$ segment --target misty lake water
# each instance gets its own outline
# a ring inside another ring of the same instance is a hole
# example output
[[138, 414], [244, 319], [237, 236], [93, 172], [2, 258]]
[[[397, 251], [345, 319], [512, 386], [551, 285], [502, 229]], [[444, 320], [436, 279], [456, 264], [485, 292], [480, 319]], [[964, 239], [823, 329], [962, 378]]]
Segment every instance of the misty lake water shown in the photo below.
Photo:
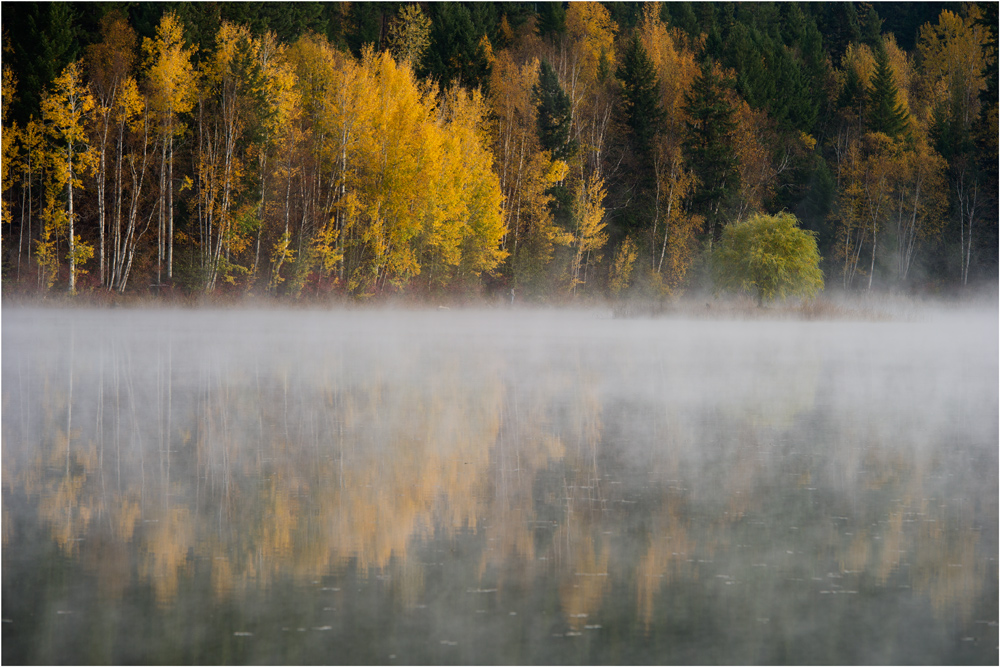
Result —
[[2, 312], [2, 646], [4, 663], [375, 663], [382, 664], [709, 663], [998, 663], [998, 311], [928, 310], [894, 322], [841, 322], [614, 319], [602, 311], [75, 310], [7, 307]]

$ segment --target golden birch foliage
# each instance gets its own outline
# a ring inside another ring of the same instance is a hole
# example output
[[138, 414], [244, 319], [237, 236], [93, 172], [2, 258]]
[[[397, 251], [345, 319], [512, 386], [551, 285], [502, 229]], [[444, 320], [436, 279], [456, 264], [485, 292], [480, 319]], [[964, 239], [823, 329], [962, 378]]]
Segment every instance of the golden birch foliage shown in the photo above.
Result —
[[656, 269], [660, 285], [667, 295], [677, 294], [685, 282], [688, 271], [694, 259], [697, 248], [697, 235], [701, 230], [704, 222], [702, 216], [692, 215], [686, 211], [682, 203], [696, 184], [696, 176], [684, 166], [679, 154], [668, 162], [669, 167], [662, 172], [660, 189], [664, 194], [661, 207], [664, 211], [664, 236]]
[[290, 131], [290, 126], [300, 111], [300, 100], [295, 69], [287, 57], [287, 47], [283, 44], [277, 44], [275, 33], [267, 32], [260, 39], [259, 55], [263, 78], [264, 96], [267, 108], [263, 121], [264, 130], [271, 142]]
[[695, 54], [700, 50], [701, 43], [689, 44], [690, 40], [679, 29], [671, 29], [660, 20], [661, 2], [645, 3], [643, 10], [643, 19], [640, 28], [640, 38], [647, 53], [656, 68], [661, 94], [660, 105], [664, 113], [665, 130], [664, 135], [671, 136], [673, 142], [679, 142], [683, 128], [685, 97], [700, 71]]
[[637, 255], [637, 247], [630, 237], [627, 236], [621, 244], [616, 252], [612, 268], [610, 288], [612, 295], [616, 296], [628, 288]]
[[864, 44], [853, 43], [848, 45], [842, 58], [841, 70], [845, 72], [852, 69], [859, 79], [867, 85], [871, 80], [876, 68], [876, 63], [874, 55], [869, 46]]
[[948, 197], [947, 164], [931, 145], [925, 132], [915, 133], [913, 142], [898, 154], [894, 167], [891, 220], [895, 233], [896, 275], [900, 281], [906, 280], [911, 263], [920, 241], [937, 237], [943, 229], [947, 220]]
[[[344, 271], [346, 253], [357, 241], [360, 206], [357, 195], [358, 175], [353, 166], [361, 162], [358, 142], [367, 132], [371, 114], [369, 110], [376, 102], [371, 97], [366, 73], [355, 59], [332, 48], [325, 38], [314, 33], [305, 33], [283, 54], [295, 78], [295, 102], [298, 109], [290, 115], [287, 132], [283, 133], [276, 174], [284, 185], [283, 204], [284, 228], [298, 224], [299, 244], [309, 248], [295, 259], [292, 270], [297, 277], [288, 287], [295, 294], [311, 272], [325, 277]], [[302, 212], [296, 217], [291, 216], [294, 208]]]
[[591, 2], [571, 2], [566, 12], [566, 31], [579, 46], [581, 56], [579, 61], [581, 77], [586, 81], [595, 81], [598, 77], [598, 71], [602, 61], [610, 68], [615, 61], [614, 42], [617, 27], [606, 8], [601, 3]]
[[639, 34], [646, 52], [654, 64], [660, 86], [660, 106], [663, 111], [663, 131], [659, 134], [655, 148], [657, 169], [658, 209], [663, 220], [663, 239], [654, 238], [654, 248], [658, 248], [658, 258], [654, 265], [660, 286], [668, 294], [674, 294], [683, 283], [695, 252], [695, 236], [701, 227], [702, 220], [685, 212], [682, 203], [696, 183], [693, 174], [685, 167], [681, 149], [687, 115], [684, 110], [686, 95], [701, 71], [695, 55], [701, 48], [703, 40], [693, 41], [680, 30], [671, 28], [660, 19], [662, 3], [653, 2], [644, 4]]
[[122, 123], [133, 131], [140, 129], [142, 122], [142, 116], [145, 109], [145, 99], [140, 92], [135, 77], [128, 76], [122, 82], [114, 101], [113, 118], [116, 123]]
[[740, 180], [739, 201], [737, 213], [737, 222], [750, 213], [763, 210], [765, 202], [773, 195], [778, 173], [772, 159], [772, 147], [777, 144], [777, 138], [766, 112], [753, 110], [741, 99], [734, 114], [735, 126], [732, 139], [734, 149], [738, 159], [738, 169]]
[[571, 290], [575, 290], [576, 286], [584, 282], [580, 275], [584, 259], [589, 257], [591, 253], [596, 253], [603, 248], [608, 239], [605, 229], [607, 224], [604, 220], [604, 212], [603, 201], [606, 193], [602, 179], [593, 174], [580, 183], [577, 189], [574, 216], [573, 244], [576, 251], [572, 260], [569, 286]]
[[570, 169], [564, 160], [550, 161], [548, 153], [541, 150], [536, 129], [536, 109], [530, 93], [538, 78], [539, 63], [536, 57], [521, 65], [516, 64], [509, 50], [501, 50], [491, 71], [489, 104], [492, 154], [503, 198], [502, 211], [506, 234], [502, 245], [509, 254], [512, 276], [516, 284], [543, 274], [544, 268], [551, 262], [555, 243], [569, 244], [569, 237], [554, 224], [550, 204], [552, 198], [548, 191], [552, 184], [564, 180]]
[[[16, 79], [10, 69], [5, 67], [2, 73], [2, 94], [0, 94], [0, 114], [3, 130], [0, 134], [0, 141], [2, 141], [2, 152], [0, 152], [0, 191], [5, 194], [12, 185], [12, 179], [18, 155], [18, 140], [20, 133], [19, 128], [14, 124], [8, 125], [7, 120], [9, 106], [14, 96], [16, 87]], [[0, 221], [5, 224], [11, 223], [8, 202], [3, 198], [0, 214]]]
[[64, 157], [54, 159], [54, 167], [61, 185], [71, 182], [74, 188], [81, 187], [80, 177], [82, 172], [94, 162], [87, 150], [89, 146], [85, 122], [87, 115], [91, 113], [95, 106], [94, 98], [84, 84], [78, 63], [70, 63], [56, 80], [51, 91], [45, 95], [41, 103], [43, 120], [46, 126], [47, 134], [53, 142], [53, 152], [61, 153]]
[[432, 109], [432, 95], [425, 99], [408, 65], [397, 65], [388, 53], [376, 54], [369, 47], [362, 56], [362, 65], [370, 87], [369, 98], [372, 102], [370, 128], [359, 138], [358, 185], [362, 211], [360, 237], [365, 249], [365, 262], [354, 271], [351, 288], [369, 293], [389, 282], [399, 286], [421, 271], [412, 241], [422, 230], [421, 204], [430, 184], [428, 164], [438, 156], [427, 151]]
[[[90, 150], [86, 128], [87, 119], [95, 106], [95, 100], [83, 82], [79, 63], [75, 62], [67, 66], [55, 81], [52, 90], [44, 95], [41, 104], [43, 122], [50, 141], [47, 198], [47, 204], [43, 214], [46, 228], [43, 232], [43, 240], [39, 247], [40, 257], [49, 262], [58, 261], [53, 248], [43, 246], [66, 234], [70, 267], [70, 290], [75, 289], [76, 273], [83, 273], [77, 267], [93, 257], [93, 247], [76, 239], [75, 228], [74, 192], [82, 189], [82, 176], [95, 167], [97, 159], [95, 152]], [[66, 189], [65, 210], [58, 194], [62, 188]], [[46, 270], [54, 272], [54, 266]], [[47, 280], [47, 287], [53, 283]]]
[[839, 197], [839, 214], [837, 255], [844, 261], [843, 270], [844, 287], [850, 287], [856, 275], [870, 275], [861, 268], [860, 261], [862, 250], [867, 243], [873, 255], [877, 249], [878, 238], [892, 209], [892, 194], [901, 144], [881, 133], [867, 133], [860, 142], [855, 142], [849, 147]]
[[944, 101], [950, 97], [960, 105], [966, 124], [979, 112], [979, 93], [986, 88], [986, 67], [993, 62], [996, 56], [993, 47], [988, 45], [991, 36], [988, 28], [981, 23], [982, 11], [976, 4], [965, 4], [966, 16], [961, 16], [947, 9], [942, 11], [936, 25], [928, 23], [921, 27], [918, 45], [923, 70], [931, 81], [932, 93], [936, 101]]
[[41, 284], [47, 289], [51, 289], [58, 275], [59, 264], [58, 251], [58, 241], [65, 236], [68, 229], [68, 217], [60, 199], [62, 187], [54, 178], [48, 178], [45, 185], [45, 206], [42, 211], [42, 229], [36, 245], [36, 255], [40, 271]]
[[913, 64], [909, 55], [898, 46], [894, 35], [890, 33], [883, 40], [893, 78], [898, 90], [894, 104], [899, 105], [906, 111], [908, 116], [912, 114], [915, 106], [920, 102], [914, 89], [916, 83]]
[[492, 271], [509, 254], [500, 246], [506, 230], [501, 212], [503, 199], [498, 178], [492, 169], [493, 157], [487, 147], [487, 138], [483, 129], [487, 111], [484, 99], [478, 90], [468, 93], [457, 87], [449, 93], [445, 103], [449, 111], [446, 128], [454, 156], [449, 162], [457, 178], [455, 183], [462, 201], [458, 208], [458, 220], [461, 225], [461, 235], [458, 239], [462, 271], [475, 276]]
[[144, 38], [143, 49], [145, 57], [145, 69], [150, 91], [149, 107], [159, 121], [163, 133], [171, 132], [176, 134], [183, 131], [183, 127], [175, 122], [176, 115], [190, 112], [197, 98], [197, 73], [191, 61], [194, 50], [184, 47], [183, 24], [173, 11], [163, 14], [154, 38]]

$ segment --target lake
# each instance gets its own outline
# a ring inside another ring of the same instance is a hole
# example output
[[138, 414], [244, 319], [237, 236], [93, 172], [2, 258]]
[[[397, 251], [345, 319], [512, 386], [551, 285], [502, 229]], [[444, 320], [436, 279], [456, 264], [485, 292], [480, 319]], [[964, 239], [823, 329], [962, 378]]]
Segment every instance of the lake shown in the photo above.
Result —
[[998, 664], [998, 310], [925, 309], [901, 321], [791, 321], [661, 318], [614, 319], [603, 310], [102, 310], [5, 307], [2, 313], [2, 618], [4, 663], [497, 664], [778, 664]]

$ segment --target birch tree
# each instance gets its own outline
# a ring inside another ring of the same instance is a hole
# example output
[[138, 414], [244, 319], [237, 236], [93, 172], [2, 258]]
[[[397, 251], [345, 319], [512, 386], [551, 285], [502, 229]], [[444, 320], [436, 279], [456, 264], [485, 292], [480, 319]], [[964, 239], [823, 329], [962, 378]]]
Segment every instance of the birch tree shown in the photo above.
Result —
[[[46, 229], [48, 243], [54, 243], [58, 235], [65, 231], [68, 244], [67, 256], [69, 265], [69, 293], [76, 293], [76, 278], [79, 267], [94, 255], [92, 246], [76, 239], [75, 193], [82, 188], [82, 177], [96, 163], [96, 156], [89, 143], [86, 130], [88, 116], [94, 108], [96, 102], [83, 83], [80, 63], [74, 62], [67, 66], [54, 83], [52, 90], [42, 99], [42, 115], [51, 144], [51, 187], [48, 195]], [[65, 210], [57, 199], [57, 192], [62, 186], [66, 190]], [[50, 264], [57, 259], [51, 246], [43, 253]], [[49, 287], [54, 279], [54, 274], [50, 274]]]
[[144, 39], [145, 71], [150, 93], [149, 105], [159, 134], [161, 146], [159, 210], [158, 217], [157, 284], [161, 282], [162, 265], [165, 259], [168, 281], [173, 275], [174, 205], [173, 189], [174, 141], [186, 129], [179, 117], [192, 111], [196, 100], [197, 74], [192, 64], [193, 48], [185, 47], [182, 24], [176, 13], [169, 11], [163, 15], [157, 27], [155, 37]]

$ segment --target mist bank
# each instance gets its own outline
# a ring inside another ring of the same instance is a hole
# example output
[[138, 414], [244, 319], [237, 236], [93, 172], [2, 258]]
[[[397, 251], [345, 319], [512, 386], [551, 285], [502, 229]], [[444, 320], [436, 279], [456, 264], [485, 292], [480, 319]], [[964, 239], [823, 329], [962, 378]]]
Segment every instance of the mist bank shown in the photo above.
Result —
[[292, 298], [246, 294], [192, 294], [175, 291], [121, 294], [103, 291], [80, 292], [74, 295], [51, 293], [40, 296], [35, 293], [6, 289], [0, 295], [4, 309], [19, 308], [123, 309], [270, 310], [416, 311], [425, 310], [500, 310], [512, 312], [540, 310], [590, 310], [607, 317], [622, 318], [678, 317], [698, 319], [857, 320], [881, 321], [917, 319], [955, 311], [981, 310], [996, 313], [1000, 300], [997, 282], [984, 282], [950, 290], [917, 292], [881, 291], [860, 292], [828, 289], [813, 299], [790, 298], [760, 305], [751, 295], [718, 294], [709, 289], [693, 290], [684, 296], [672, 298], [648, 298], [643, 296], [566, 298], [557, 296], [547, 298], [520, 298], [516, 294], [444, 293], [433, 295], [385, 295], [368, 299], [332, 296]]

